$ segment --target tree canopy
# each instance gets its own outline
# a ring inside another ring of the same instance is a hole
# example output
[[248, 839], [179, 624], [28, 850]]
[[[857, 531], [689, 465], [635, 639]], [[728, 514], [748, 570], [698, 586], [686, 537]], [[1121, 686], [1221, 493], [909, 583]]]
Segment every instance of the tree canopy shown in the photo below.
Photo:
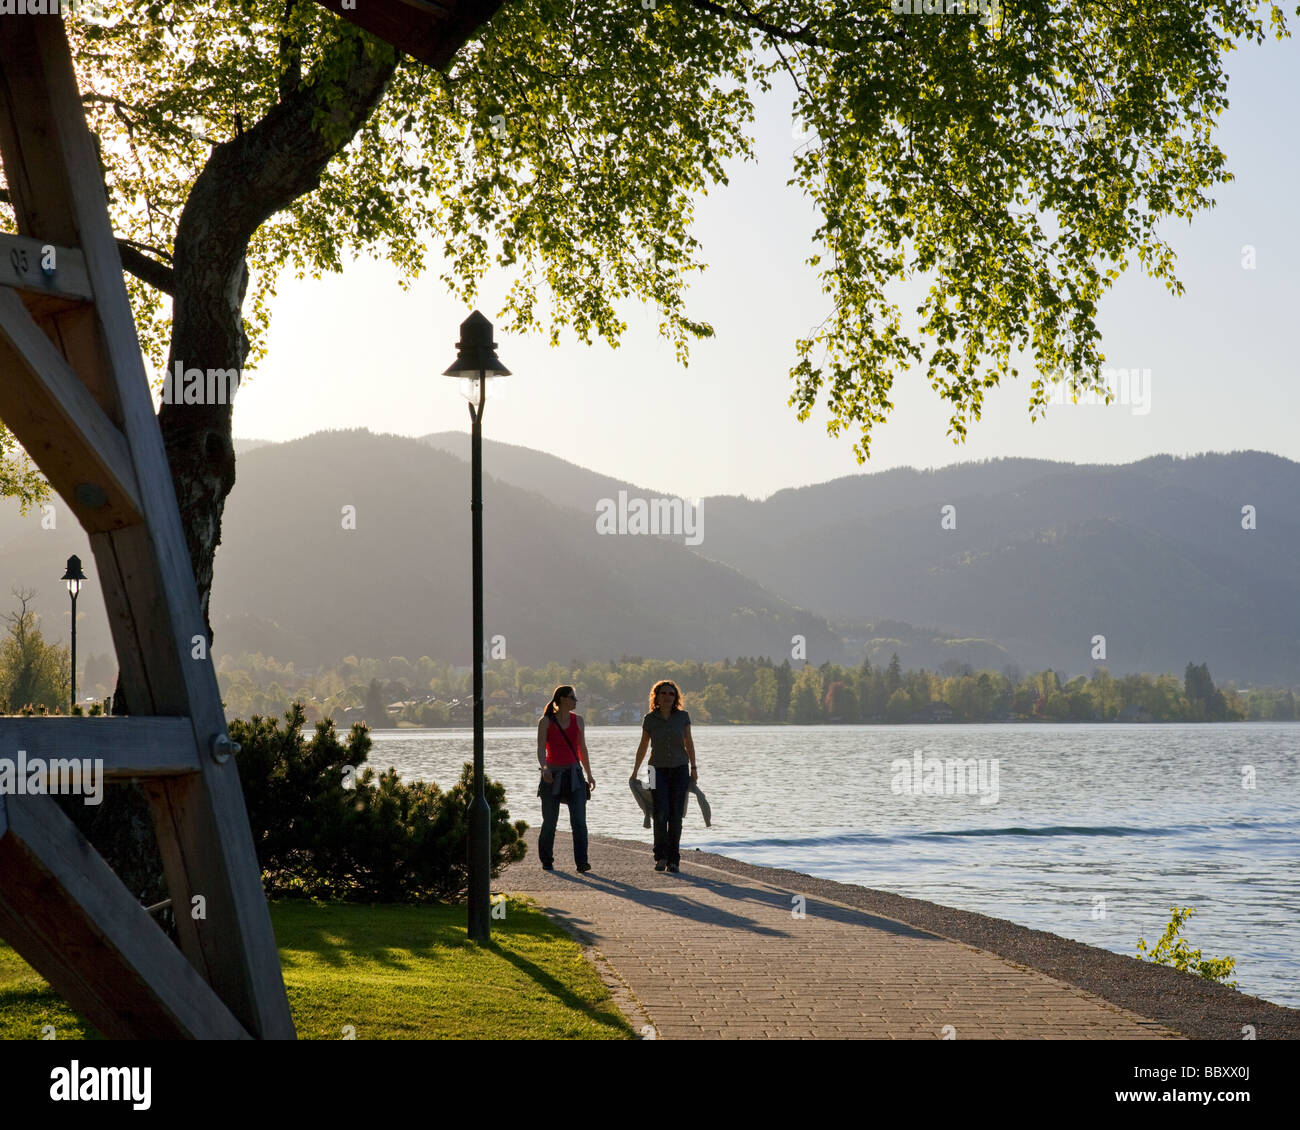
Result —
[[[803, 419], [823, 404], [832, 434], [850, 429], [860, 460], [889, 410], [892, 382], [915, 365], [951, 406], [950, 433], [960, 441], [990, 388], [1028, 368], [1030, 413], [1043, 411], [1055, 376], [1075, 390], [1102, 389], [1098, 302], [1132, 258], [1178, 293], [1173, 251], [1161, 224], [1211, 205], [1214, 186], [1231, 178], [1212, 130], [1226, 103], [1225, 56], [1239, 44], [1287, 34], [1281, 7], [1237, 0], [1161, 5], [1029, 0], [960, 13], [877, 0], [648, 0], [612, 5], [602, 0], [479, 0], [485, 21], [457, 46], [444, 71], [418, 64], [307, 0], [105, 0], [107, 19], [67, 20], [145, 351], [154, 364], [244, 368], [263, 352], [271, 297], [286, 271], [320, 276], [358, 255], [385, 256], [408, 278], [420, 274], [432, 252], [445, 284], [468, 304], [488, 270], [518, 269], [502, 329], [616, 342], [624, 329], [615, 304], [630, 297], [656, 305], [663, 334], [685, 362], [691, 340], [712, 333], [704, 312], [687, 308], [685, 282], [704, 262], [691, 230], [692, 198], [726, 183], [727, 162], [753, 156], [754, 96], [785, 75], [809, 137], [795, 153], [795, 180], [821, 214], [808, 246], [826, 295], [827, 318], [791, 346], [792, 405]], [[185, 406], [159, 412], [205, 607], [223, 502], [234, 481], [229, 406]], [[898, 284], [921, 276], [931, 285], [914, 317], [897, 305]]]
[[38, 616], [27, 607], [37, 593], [28, 589], [14, 589], [13, 594], [19, 605], [18, 611], [4, 614], [3, 620], [8, 624], [7, 633], [0, 641], [0, 712], [15, 712], [28, 706], [57, 711], [68, 707], [70, 660], [68, 646], [47, 644], [38, 625]]

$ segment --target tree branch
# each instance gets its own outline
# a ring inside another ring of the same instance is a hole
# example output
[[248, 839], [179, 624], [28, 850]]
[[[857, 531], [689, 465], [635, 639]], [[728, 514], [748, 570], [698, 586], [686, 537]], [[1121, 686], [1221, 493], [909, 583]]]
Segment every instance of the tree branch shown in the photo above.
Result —
[[154, 248], [119, 237], [116, 241], [123, 269], [155, 289], [174, 297], [174, 273], [172, 267], [144, 253], [148, 251], [165, 258], [170, 259], [166, 253]]
[[[223, 296], [241, 267], [249, 242], [264, 221], [318, 187], [321, 172], [368, 118], [381, 98], [397, 65], [397, 57], [369, 59], [358, 36], [354, 41], [355, 53], [341, 80], [334, 81], [312, 72], [260, 120], [229, 141], [216, 145], [188, 196], [178, 224], [174, 243], [178, 281], [188, 300], [174, 311], [177, 322], [184, 322], [188, 311]], [[320, 67], [327, 73], [334, 60], [328, 51]], [[328, 108], [327, 121], [318, 121], [322, 108]]]
[[[171, 266], [152, 257], [147, 252], [169, 261], [172, 257], [159, 249], [117, 236], [116, 241], [123, 269], [159, 291], [174, 296], [174, 274]], [[0, 204], [11, 205], [12, 201], [7, 188], [0, 188]]]
[[809, 34], [807, 28], [787, 29], [771, 23], [749, 11], [737, 12], [709, 0], [691, 0], [692, 5], [696, 8], [728, 20], [741, 22], [753, 27], [776, 39], [801, 43], [808, 46], [825, 48], [830, 45]]
[[301, 84], [301, 50], [292, 33], [292, 16], [297, 0], [286, 0], [284, 16], [285, 28], [279, 39], [279, 57], [282, 69], [278, 85], [280, 101], [284, 102], [295, 93]]

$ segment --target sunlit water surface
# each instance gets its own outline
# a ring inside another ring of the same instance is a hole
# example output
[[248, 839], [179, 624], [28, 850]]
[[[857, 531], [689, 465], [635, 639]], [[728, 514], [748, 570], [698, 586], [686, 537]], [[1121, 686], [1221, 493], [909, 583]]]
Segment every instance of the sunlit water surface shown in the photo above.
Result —
[[[1197, 907], [1182, 934], [1207, 957], [1234, 956], [1241, 990], [1300, 1008], [1300, 726], [1259, 723], [1220, 725], [1036, 725], [836, 727], [694, 727], [701, 786], [712, 808], [713, 826], [706, 829], [696, 803], [688, 804], [683, 846], [980, 912], [1130, 955], [1140, 935], [1154, 945], [1175, 905]], [[587, 737], [598, 788], [587, 812], [590, 830], [628, 838], [650, 838], [627, 784], [640, 731], [629, 726], [591, 727]], [[370, 763], [377, 768], [397, 767], [402, 777], [451, 784], [473, 752], [469, 730], [374, 731]], [[535, 729], [488, 729], [485, 750], [487, 773], [505, 784], [511, 815], [537, 825]], [[985, 795], [909, 795], [893, 762], [904, 759], [910, 785], [915, 750], [927, 758], [983, 760]]]

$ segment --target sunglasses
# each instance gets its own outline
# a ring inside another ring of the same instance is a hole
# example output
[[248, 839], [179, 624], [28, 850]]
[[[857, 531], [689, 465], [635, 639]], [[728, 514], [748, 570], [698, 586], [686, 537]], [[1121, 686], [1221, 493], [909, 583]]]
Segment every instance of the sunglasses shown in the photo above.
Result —
[[676, 692], [669, 690], [660, 690], [655, 693], [658, 695], [666, 695], [675, 698], [677, 697]]

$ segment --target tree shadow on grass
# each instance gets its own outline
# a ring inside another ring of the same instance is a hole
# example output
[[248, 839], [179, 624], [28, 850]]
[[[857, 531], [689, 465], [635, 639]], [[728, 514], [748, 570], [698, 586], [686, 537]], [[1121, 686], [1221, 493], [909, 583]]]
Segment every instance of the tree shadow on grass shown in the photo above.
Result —
[[435, 959], [440, 952], [467, 946], [463, 924], [442, 914], [419, 913], [423, 911], [446, 911], [445, 906], [414, 907], [361, 904], [302, 904], [281, 911], [274, 922], [282, 968], [297, 968], [306, 963], [300, 955], [307, 954], [335, 970], [360, 961], [407, 973], [413, 969], [409, 959]]
[[436, 959], [441, 951], [469, 948], [461, 926], [459, 939], [455, 928], [435, 929], [436, 933], [447, 933], [447, 938], [422, 939], [419, 944], [394, 943], [391, 939], [382, 943], [351, 936], [348, 930], [331, 927], [308, 931], [299, 931], [292, 940], [281, 942], [280, 960], [283, 968], [298, 968], [307, 964], [302, 955], [309, 954], [316, 960], [334, 969], [361, 964], [370, 964], [401, 972], [412, 972], [411, 959]]
[[490, 942], [487, 947], [529, 977], [556, 1000], [595, 1023], [629, 1037], [633, 1035], [631, 1028], [620, 1013], [603, 1010], [575, 993], [541, 967], [525, 958], [502, 947], [497, 942]]
[[531, 940], [563, 939], [568, 942], [567, 934], [534, 907], [528, 915], [510, 915], [507, 922], [492, 922], [492, 929], [507, 945], [494, 940], [484, 947], [466, 937], [465, 907], [451, 908], [454, 914], [420, 914], [420, 908], [368, 908], [368, 913], [330, 913], [338, 909], [328, 906], [310, 910], [305, 905], [282, 913], [276, 927], [283, 968], [302, 966], [314, 960], [333, 968], [371, 964], [401, 971], [410, 970], [410, 959], [435, 960], [453, 950], [479, 952], [485, 949], [515, 967], [555, 1001], [597, 1025], [630, 1038], [634, 1033], [614, 1005], [604, 1002], [604, 1008], [581, 996], [534, 962], [508, 948], [508, 939]]
[[47, 984], [0, 988], [0, 1032], [10, 1039], [42, 1039], [47, 1025], [55, 1030], [55, 1038], [64, 1039], [103, 1040], [100, 1033], [67, 1005], [63, 998]]

